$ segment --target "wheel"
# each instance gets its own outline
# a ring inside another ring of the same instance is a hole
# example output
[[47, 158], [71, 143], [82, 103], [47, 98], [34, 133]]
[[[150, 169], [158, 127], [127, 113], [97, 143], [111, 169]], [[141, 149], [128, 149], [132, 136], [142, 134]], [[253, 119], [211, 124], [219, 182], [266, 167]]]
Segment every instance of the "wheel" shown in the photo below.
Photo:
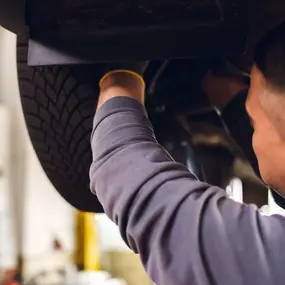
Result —
[[17, 60], [20, 94], [24, 114], [31, 141], [43, 168], [55, 188], [66, 201], [79, 210], [90, 212], [102, 212], [103, 210], [95, 195], [93, 195], [89, 189], [89, 169], [92, 159], [90, 145], [90, 136], [92, 128], [92, 123], [97, 100], [98, 88], [97, 83], [101, 74], [102, 66], [98, 65], [65, 67], [27, 67], [27, 39], [19, 37], [17, 48]]

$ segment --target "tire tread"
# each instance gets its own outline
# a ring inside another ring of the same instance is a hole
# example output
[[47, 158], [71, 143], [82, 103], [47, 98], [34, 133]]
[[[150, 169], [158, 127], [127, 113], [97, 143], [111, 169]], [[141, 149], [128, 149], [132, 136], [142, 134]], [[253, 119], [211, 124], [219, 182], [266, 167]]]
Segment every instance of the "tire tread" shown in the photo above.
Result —
[[32, 143], [44, 170], [58, 192], [72, 205], [76, 208], [82, 211], [93, 212], [103, 212], [102, 208], [95, 195], [92, 194], [89, 189], [89, 169], [92, 159], [90, 147], [90, 136], [92, 128], [92, 118], [94, 114], [97, 99], [95, 94], [98, 93], [98, 88], [94, 83], [96, 76], [100, 76], [100, 71], [96, 72], [96, 66], [94, 66], [94, 79], [86, 83], [86, 78], [90, 78], [90, 76], [84, 76], [90, 71], [90, 66], [85, 68], [81, 66], [69, 67], [53, 66], [55, 67], [27, 67], [27, 41], [26, 37], [19, 37], [17, 46], [18, 66], [18, 75], [22, 105], [27, 126]]

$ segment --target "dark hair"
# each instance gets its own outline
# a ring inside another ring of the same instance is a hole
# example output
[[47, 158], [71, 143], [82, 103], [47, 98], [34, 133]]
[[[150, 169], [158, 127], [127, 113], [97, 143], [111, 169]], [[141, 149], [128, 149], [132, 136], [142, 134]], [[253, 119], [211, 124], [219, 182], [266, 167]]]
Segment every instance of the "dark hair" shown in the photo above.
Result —
[[269, 84], [274, 88], [285, 90], [285, 21], [282, 24], [273, 29], [268, 33], [264, 37], [257, 45], [255, 51], [254, 59], [255, 63], [259, 69], [263, 74]]

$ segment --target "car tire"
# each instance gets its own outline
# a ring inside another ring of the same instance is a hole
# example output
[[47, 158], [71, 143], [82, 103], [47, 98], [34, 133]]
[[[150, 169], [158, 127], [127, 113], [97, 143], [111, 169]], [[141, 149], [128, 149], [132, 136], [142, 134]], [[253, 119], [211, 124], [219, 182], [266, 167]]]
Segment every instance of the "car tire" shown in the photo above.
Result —
[[102, 69], [100, 65], [71, 66], [31, 67], [27, 66], [27, 56], [28, 50], [26, 37], [18, 37], [17, 50], [17, 62], [20, 94], [25, 120], [32, 143], [41, 164], [45, 172], [55, 188], [63, 198], [78, 210], [88, 212], [102, 212], [103, 210], [96, 196], [92, 194], [89, 188], [89, 169], [92, 159], [90, 144], [90, 136], [92, 129], [92, 123], [98, 95], [98, 87], [97, 83], [101, 74]]

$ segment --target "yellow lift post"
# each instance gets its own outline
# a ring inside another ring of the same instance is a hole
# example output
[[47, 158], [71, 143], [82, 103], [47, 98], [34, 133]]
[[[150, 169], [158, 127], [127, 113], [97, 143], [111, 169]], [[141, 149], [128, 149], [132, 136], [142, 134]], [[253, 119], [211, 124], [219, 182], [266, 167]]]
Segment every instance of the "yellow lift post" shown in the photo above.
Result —
[[100, 259], [99, 242], [98, 238], [95, 218], [95, 214], [90, 213], [76, 212], [76, 228], [75, 235], [76, 233], [75, 239], [76, 243], [75, 252], [75, 263], [78, 269], [84, 271], [93, 271], [100, 270]]

